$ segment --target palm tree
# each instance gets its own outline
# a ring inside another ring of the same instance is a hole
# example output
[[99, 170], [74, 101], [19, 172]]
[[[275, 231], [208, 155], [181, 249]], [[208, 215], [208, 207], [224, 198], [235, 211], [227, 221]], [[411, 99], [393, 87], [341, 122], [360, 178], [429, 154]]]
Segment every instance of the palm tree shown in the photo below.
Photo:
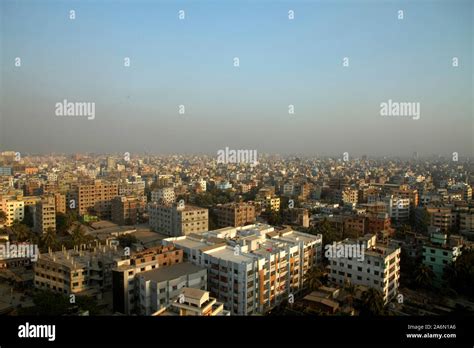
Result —
[[55, 245], [56, 247], [57, 242], [56, 235], [56, 231], [52, 228], [50, 227], [45, 231], [41, 237], [42, 244], [49, 248], [54, 248]]
[[435, 276], [435, 275], [432, 269], [426, 265], [422, 264], [415, 270], [415, 275], [414, 279], [416, 284], [420, 287], [425, 289], [430, 287]]
[[317, 289], [322, 286], [322, 282], [321, 279], [323, 276], [323, 271], [318, 267], [314, 267], [308, 271], [305, 275], [305, 282], [307, 282], [308, 287], [311, 291]]
[[363, 310], [360, 312], [364, 312], [369, 315], [384, 315], [384, 301], [381, 292], [374, 288], [370, 288], [362, 294]]
[[12, 226], [12, 230], [14, 234], [19, 242], [24, 242], [30, 239], [31, 235], [32, 234], [30, 229], [26, 225], [22, 224], [17, 221], [16, 220]]
[[77, 224], [73, 230], [71, 236], [72, 234], [72, 238], [74, 245], [80, 245], [86, 243], [89, 239], [87, 235], [85, 233], [83, 225]]

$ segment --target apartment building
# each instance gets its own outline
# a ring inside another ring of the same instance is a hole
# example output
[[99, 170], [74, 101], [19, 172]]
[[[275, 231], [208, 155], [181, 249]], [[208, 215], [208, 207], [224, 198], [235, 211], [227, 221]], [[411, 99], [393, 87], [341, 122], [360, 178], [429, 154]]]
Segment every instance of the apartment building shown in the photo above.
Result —
[[162, 241], [166, 245], [171, 244], [183, 250], [185, 259], [208, 270], [208, 288], [211, 294], [224, 304], [224, 308], [238, 315], [247, 315], [257, 313], [264, 313], [285, 299], [291, 294], [295, 294], [302, 289], [305, 279], [305, 275], [316, 263], [321, 253], [322, 236], [315, 236], [287, 229], [278, 231], [271, 226], [263, 224], [257, 224], [241, 227], [230, 227], [198, 234], [192, 234], [182, 237], [169, 238]]
[[[355, 285], [361, 285], [377, 289], [382, 293], [385, 304], [396, 295], [398, 291], [400, 274], [400, 255], [401, 251], [400, 247], [388, 246], [376, 242], [376, 235], [367, 235], [363, 237], [355, 239], [346, 239], [336, 243], [336, 249], [345, 251], [330, 258], [328, 268], [330, 280], [338, 285], [342, 285], [348, 282]], [[354, 255], [354, 250], [358, 250], [362, 253]], [[361, 249], [353, 249], [358, 247], [359, 245]]]
[[144, 213], [146, 206], [146, 197], [144, 196], [136, 197], [138, 196], [118, 196], [112, 199], [111, 210], [111, 220], [115, 223], [121, 225], [135, 225], [140, 221], [140, 216]]
[[115, 268], [112, 270], [113, 288], [113, 311], [129, 315], [140, 310], [137, 306], [139, 293], [136, 285], [135, 278], [139, 273], [149, 271], [161, 267], [172, 265], [183, 262], [183, 251], [175, 248], [174, 246], [160, 246], [152, 248], [136, 253], [125, 259], [118, 261]]
[[56, 220], [55, 197], [53, 196], [46, 196], [36, 203], [34, 214], [34, 232], [41, 234], [49, 229], [56, 230]]
[[236, 227], [254, 223], [256, 220], [255, 207], [253, 204], [245, 203], [227, 203], [229, 204], [218, 205], [214, 208], [214, 212], [217, 217], [217, 227], [224, 227], [231, 226]]
[[337, 202], [341, 202], [341, 201], [345, 204], [357, 204], [358, 202], [358, 190], [354, 188], [350, 188], [348, 187], [336, 192], [336, 197]]
[[208, 210], [200, 207], [184, 204], [163, 205], [155, 203], [151, 203], [148, 207], [148, 210], [150, 218], [149, 222], [152, 230], [170, 236], [180, 236], [192, 233], [207, 231], [208, 229]]
[[426, 206], [426, 210], [430, 217], [430, 226], [437, 228], [439, 228], [441, 232], [447, 232], [456, 227], [457, 221], [457, 213], [453, 211], [451, 207], [446, 207]]
[[474, 209], [470, 209], [468, 212], [464, 212], [460, 214], [460, 233], [468, 237], [473, 238], [474, 236]]
[[207, 284], [207, 272], [206, 268], [200, 267], [188, 262], [185, 262], [158, 268], [152, 270], [139, 273], [136, 278], [136, 286], [139, 292], [138, 298], [137, 296], [139, 312], [142, 315], [151, 315], [156, 312], [167, 307], [182, 293], [185, 288], [193, 288], [201, 290], [206, 290]]
[[73, 193], [77, 200], [76, 205], [80, 216], [92, 213], [97, 215], [105, 219], [111, 219], [111, 211], [112, 199], [118, 196], [118, 184], [116, 183], [107, 182], [100, 180], [95, 180], [93, 184], [78, 184]]
[[387, 207], [387, 211], [391, 219], [396, 223], [400, 224], [407, 223], [409, 219], [410, 213], [410, 198], [400, 198], [392, 195], [385, 198], [385, 202]]
[[423, 264], [431, 268], [435, 276], [432, 283], [436, 286], [442, 286], [445, 280], [445, 267], [456, 261], [456, 260], [461, 254], [461, 249], [463, 245], [463, 240], [461, 236], [453, 235], [449, 236], [439, 228], [433, 227], [430, 230], [430, 241], [423, 246]]
[[174, 203], [175, 203], [176, 199], [175, 192], [173, 187], [166, 187], [162, 188], [159, 188], [151, 192], [151, 201], [154, 202], [165, 205], [170, 205]]
[[276, 196], [269, 195], [267, 196], [262, 197], [260, 196], [256, 197], [256, 202], [260, 203], [263, 211], [268, 211], [279, 212], [280, 210], [280, 198]]
[[392, 230], [391, 225], [391, 221], [389, 216], [388, 213], [380, 213], [376, 214], [371, 214], [367, 216], [366, 225], [366, 229], [365, 233], [368, 234], [375, 234], [385, 230]]
[[57, 193], [59, 192], [55, 193], [54, 192], [56, 213], [61, 213], [65, 214], [66, 212], [66, 208], [67, 204], [66, 199], [66, 195], [62, 193]]
[[112, 285], [112, 268], [114, 268], [118, 261], [124, 258], [124, 251], [112, 245], [97, 245], [88, 249], [84, 246], [69, 250], [64, 249], [61, 251], [44, 253], [39, 256], [34, 268], [34, 287], [40, 289], [45, 289], [66, 294], [82, 294], [95, 295], [105, 290], [111, 289]]
[[344, 232], [347, 233], [351, 233], [356, 235], [357, 236], [363, 236], [366, 232], [367, 223], [367, 219], [365, 216], [355, 215], [352, 215], [348, 216], [344, 216], [343, 219]]
[[25, 208], [23, 200], [11, 196], [7, 196], [0, 199], [0, 209], [6, 214], [6, 218], [5, 225], [10, 226], [16, 221], [23, 221], [24, 217], [24, 210]]

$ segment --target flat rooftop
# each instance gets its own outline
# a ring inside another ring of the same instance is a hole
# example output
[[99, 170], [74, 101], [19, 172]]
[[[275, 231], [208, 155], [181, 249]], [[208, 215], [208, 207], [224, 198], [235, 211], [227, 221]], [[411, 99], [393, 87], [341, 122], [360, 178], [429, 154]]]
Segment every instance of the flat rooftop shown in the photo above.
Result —
[[252, 254], [244, 253], [235, 253], [235, 251], [233, 247], [227, 246], [228, 247], [217, 249], [219, 250], [211, 250], [206, 252], [206, 253], [211, 255], [214, 257], [222, 259], [228, 261], [236, 263], [243, 263], [241, 262], [247, 263], [252, 262], [256, 259], [250, 255]]
[[161, 282], [174, 279], [190, 274], [196, 273], [200, 271], [206, 271], [206, 269], [201, 267], [196, 266], [188, 262], [182, 262], [184, 263], [179, 263], [168, 266], [160, 267], [156, 269], [139, 273], [139, 277], [143, 278], [147, 281], [152, 280], [150, 281]]

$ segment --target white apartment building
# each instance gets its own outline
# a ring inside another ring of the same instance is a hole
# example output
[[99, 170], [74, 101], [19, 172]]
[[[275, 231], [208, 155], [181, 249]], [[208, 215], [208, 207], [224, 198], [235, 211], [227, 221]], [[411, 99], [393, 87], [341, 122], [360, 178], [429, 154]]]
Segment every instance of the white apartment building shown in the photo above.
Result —
[[174, 203], [176, 199], [175, 194], [174, 188], [172, 187], [166, 187], [164, 188], [160, 188], [155, 190], [151, 192], [151, 201], [154, 202], [164, 204], [166, 205]]
[[169, 236], [180, 236], [191, 233], [208, 231], [208, 211], [207, 209], [189, 205], [185, 205], [175, 204], [170, 206], [156, 203], [151, 203], [148, 207], [150, 228], [154, 231], [165, 234]]
[[363, 253], [363, 257], [358, 257], [345, 253], [329, 258], [330, 262], [328, 266], [330, 280], [339, 285], [350, 283], [356, 285], [362, 285], [379, 290], [382, 294], [383, 298], [386, 303], [397, 294], [399, 285], [400, 271], [400, 257], [401, 249], [397, 247], [389, 247], [376, 243], [376, 234], [372, 235], [367, 235], [358, 239], [346, 239], [336, 243], [336, 248], [346, 248], [343, 250], [350, 250], [346, 247], [352, 248], [357, 245], [364, 246]]
[[136, 283], [139, 293], [138, 297], [140, 314], [145, 315], [151, 315], [159, 310], [167, 307], [180, 295], [184, 288], [193, 288], [202, 290], [206, 290], [207, 282], [207, 270], [188, 262], [183, 262], [164, 267], [157, 268], [152, 270], [139, 273], [136, 278]]
[[247, 315], [257, 313], [264, 313], [285, 299], [291, 294], [295, 294], [302, 289], [305, 279], [305, 275], [316, 263], [321, 252], [322, 237], [306, 234], [288, 229], [277, 231], [271, 226], [263, 224], [255, 224], [242, 227], [230, 227], [198, 234], [193, 234], [183, 237], [170, 238], [163, 240], [164, 245], [171, 244], [183, 250], [185, 259], [208, 270], [208, 288], [211, 294], [224, 304], [225, 308], [235, 315]]
[[387, 211], [391, 219], [398, 223], [406, 222], [409, 220], [410, 208], [410, 198], [400, 198], [396, 196], [392, 195], [385, 198], [385, 202], [387, 207]]

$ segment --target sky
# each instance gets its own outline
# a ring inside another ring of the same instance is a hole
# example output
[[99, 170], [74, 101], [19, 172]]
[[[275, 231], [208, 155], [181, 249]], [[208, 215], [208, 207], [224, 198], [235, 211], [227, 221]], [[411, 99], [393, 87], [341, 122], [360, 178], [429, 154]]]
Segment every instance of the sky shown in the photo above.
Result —
[[[421, 0], [399, 1], [369, 0], [216, 1], [102, 0], [64, 1], [0, 0], [0, 149], [32, 153], [66, 152], [215, 153], [220, 149], [254, 149], [261, 153], [333, 155], [340, 153], [379, 155], [446, 154], [458, 152], [460, 156], [474, 156], [473, 62], [474, 2], [469, 0]], [[420, 103], [420, 117], [385, 117], [380, 114], [380, 104], [387, 101]], [[55, 104], [63, 101], [95, 103], [95, 117], [57, 117]], [[130, 57], [130, 67], [124, 67], [124, 57]], [[453, 56], [458, 58], [458, 67], [452, 67]], [[343, 66], [343, 57], [349, 57], [349, 66]], [[186, 13], [183, 21], [178, 16], [180, 9]], [[239, 58], [240, 67], [234, 67], [234, 57]], [[15, 66], [16, 57], [21, 58], [21, 66]], [[179, 114], [179, 105], [184, 105], [185, 113]], [[294, 11], [294, 19], [287, 18], [290, 10]], [[70, 10], [75, 10], [75, 19], [70, 19]], [[289, 105], [294, 105], [294, 114], [289, 113]], [[403, 19], [399, 19], [399, 10], [403, 10]]]

